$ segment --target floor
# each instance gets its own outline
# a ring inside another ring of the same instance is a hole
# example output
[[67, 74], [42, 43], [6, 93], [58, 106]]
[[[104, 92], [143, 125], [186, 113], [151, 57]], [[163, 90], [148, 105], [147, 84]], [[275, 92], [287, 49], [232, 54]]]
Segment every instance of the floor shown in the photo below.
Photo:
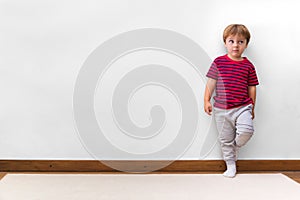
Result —
[[283, 174], [287, 176], [297, 182], [300, 183], [300, 172], [283, 172]]
[[[275, 172], [277, 173], [281, 173], [287, 176], [297, 182], [300, 183], [300, 172], [296, 171], [298, 172], [294, 172], [290, 171], [288, 172]], [[7, 173], [5, 172], [0, 172], [0, 181]], [[71, 174], [69, 173], [64, 173], [67, 174]], [[46, 173], [44, 174], [48, 174], [50, 173]]]
[[[287, 172], [284, 174], [276, 172], [270, 173], [256, 173], [240, 173], [233, 179], [225, 178], [219, 173], [158, 173], [140, 174], [118, 173], [0, 173], [2, 179], [0, 182], [0, 199], [7, 200], [24, 200], [41, 199], [45, 200], [58, 199], [89, 200], [99, 199], [112, 200], [122, 199], [127, 200], [138, 200], [142, 199], [149, 200], [179, 199], [186, 200], [195, 200], [200, 198], [215, 200], [224, 198], [224, 193], [236, 194], [229, 199], [234, 200], [242, 200], [265, 199], [280, 200], [284, 199], [293, 200], [298, 200], [300, 195], [300, 186], [299, 182], [300, 172]], [[248, 192], [251, 187], [251, 193]], [[293, 179], [288, 178], [293, 176]]]
[[[275, 173], [281, 173], [287, 176], [293, 180], [299, 183], [300, 183], [300, 171], [297, 171], [293, 172], [295, 171], [283, 172], [276, 172], [278, 171], [274, 172]], [[8, 173], [6, 172], [0, 172], [0, 180]], [[262, 173], [273, 173], [271, 172], [259, 172]], [[73, 173], [64, 173], [67, 174], [75, 174]], [[47, 174], [52, 174], [50, 173], [44, 173]], [[85, 173], [88, 174], [92, 174], [90, 173]], [[102, 173], [97, 173], [100, 174], [104, 174]], [[96, 172], [93, 174], [97, 174]], [[26, 173], [31, 173], [29, 172], [28, 172]], [[249, 173], [251, 173], [250, 171]], [[255, 173], [257, 173], [256, 171]]]

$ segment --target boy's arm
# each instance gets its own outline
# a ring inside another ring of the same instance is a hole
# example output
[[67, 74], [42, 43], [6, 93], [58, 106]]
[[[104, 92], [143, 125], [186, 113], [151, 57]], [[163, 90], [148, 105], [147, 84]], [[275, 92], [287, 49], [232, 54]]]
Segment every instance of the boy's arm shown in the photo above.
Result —
[[211, 115], [212, 111], [212, 106], [210, 102], [211, 97], [214, 91], [216, 86], [216, 82], [217, 82], [215, 79], [209, 78], [208, 79], [206, 86], [204, 97], [204, 111], [209, 115]]
[[250, 98], [252, 99], [253, 103], [252, 115], [252, 119], [254, 119], [255, 116], [254, 111], [256, 99], [256, 86], [248, 86], [248, 93]]

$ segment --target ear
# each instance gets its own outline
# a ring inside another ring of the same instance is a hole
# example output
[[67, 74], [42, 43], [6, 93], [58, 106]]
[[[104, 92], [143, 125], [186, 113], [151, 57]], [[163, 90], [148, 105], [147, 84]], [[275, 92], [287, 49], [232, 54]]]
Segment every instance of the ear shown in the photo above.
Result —
[[247, 39], [246, 45], [246, 49], [248, 47], [249, 41]]

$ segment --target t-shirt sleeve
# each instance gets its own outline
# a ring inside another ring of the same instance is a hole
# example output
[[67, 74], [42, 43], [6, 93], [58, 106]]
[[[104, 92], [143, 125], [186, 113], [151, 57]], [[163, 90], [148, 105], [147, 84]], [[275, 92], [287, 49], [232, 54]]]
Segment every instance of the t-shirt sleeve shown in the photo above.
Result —
[[255, 68], [253, 65], [252, 65], [250, 69], [250, 71], [248, 81], [248, 85], [251, 86], [259, 85], [259, 83]]
[[205, 75], [209, 78], [211, 78], [217, 80], [218, 78], [218, 71], [217, 64], [214, 62], [213, 62], [210, 67], [208, 73]]

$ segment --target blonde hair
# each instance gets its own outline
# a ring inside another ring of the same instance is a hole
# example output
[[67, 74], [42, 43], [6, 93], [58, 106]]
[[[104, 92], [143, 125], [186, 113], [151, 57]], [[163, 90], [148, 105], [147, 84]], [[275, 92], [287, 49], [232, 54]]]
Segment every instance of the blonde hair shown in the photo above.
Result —
[[225, 29], [223, 33], [223, 40], [225, 44], [225, 42], [227, 37], [231, 35], [240, 35], [244, 36], [247, 41], [246, 44], [248, 44], [250, 40], [250, 38], [251, 36], [249, 31], [245, 25], [239, 24], [230, 24], [232, 25], [228, 25]]

